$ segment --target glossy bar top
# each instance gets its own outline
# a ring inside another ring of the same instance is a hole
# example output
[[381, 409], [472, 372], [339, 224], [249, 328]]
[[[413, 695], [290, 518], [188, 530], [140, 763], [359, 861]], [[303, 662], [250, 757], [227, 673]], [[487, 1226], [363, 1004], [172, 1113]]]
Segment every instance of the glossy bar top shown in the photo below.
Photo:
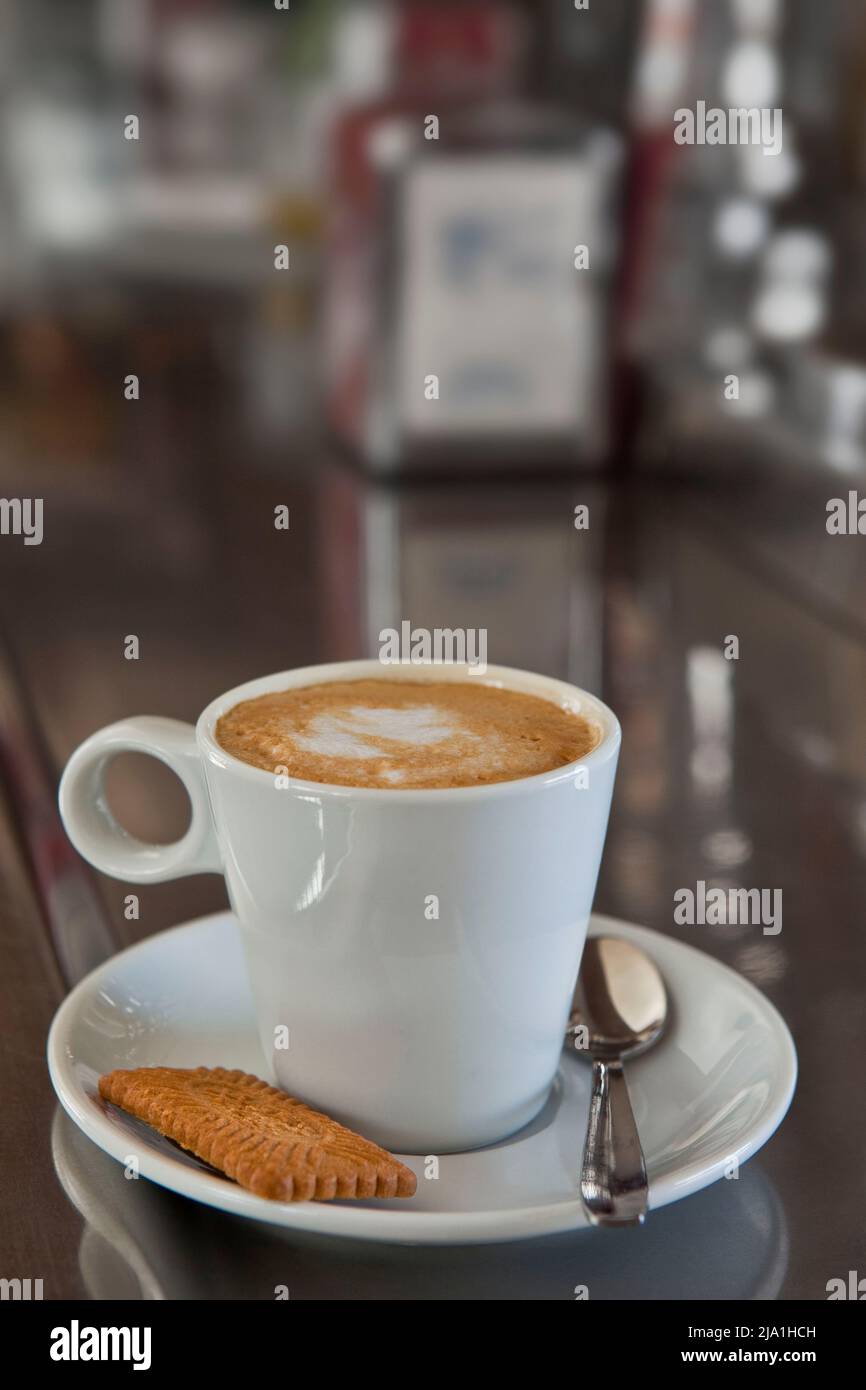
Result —
[[[2, 1059], [14, 1193], [3, 1196], [9, 1258], [17, 1273], [45, 1279], [45, 1297], [272, 1298], [275, 1283], [289, 1283], [292, 1298], [573, 1298], [575, 1285], [588, 1284], [592, 1298], [824, 1298], [827, 1281], [863, 1266], [866, 1127], [858, 1078], [866, 1048], [866, 940], [859, 921], [866, 882], [866, 757], [863, 733], [866, 645], [846, 615], [852, 591], [851, 573], [838, 571], [843, 601], [832, 603], [835, 560], [804, 495], [786, 538], [782, 519], [763, 525], [746, 491], [653, 480], [614, 484], [590, 479], [385, 487], [318, 457], [288, 477], [215, 468], [205, 503], [176, 508], [167, 529], [156, 496], [132, 525], [121, 510], [77, 511], [57, 497], [50, 536], [36, 554], [3, 552], [6, 626], [20, 658], [28, 700], [58, 768], [82, 738], [113, 718], [147, 712], [191, 720], [218, 692], [269, 670], [376, 653], [378, 632], [408, 617], [415, 625], [486, 626], [490, 660], [564, 678], [600, 693], [622, 720], [623, 749], [596, 907], [694, 944], [734, 967], [763, 990], [785, 1016], [800, 1052], [800, 1078], [792, 1109], [777, 1134], [737, 1177], [651, 1215], [644, 1230], [586, 1232], [503, 1247], [444, 1249], [372, 1247], [266, 1229], [196, 1205], [145, 1182], [131, 1183], [57, 1111], [41, 1060], [47, 1026], [63, 988], [8, 814], [2, 825], [3, 932], [8, 969], [0, 986], [15, 1042]], [[128, 884], [99, 880], [117, 946], [225, 905], [220, 880], [203, 877], [138, 889], [138, 917], [128, 913]], [[163, 768], [129, 759], [114, 766], [109, 787], [120, 819], [144, 838], [171, 839], [184, 827], [183, 795]], [[699, 885], [780, 891], [780, 928], [677, 924], [675, 893]], [[820, 603], [796, 550], [822, 554]], [[277, 504], [290, 506], [291, 528], [273, 529]], [[138, 634], [139, 660], [124, 659], [124, 641]], [[573, 526], [577, 505], [589, 506], [589, 528]], [[766, 560], [781, 545], [785, 566]]]

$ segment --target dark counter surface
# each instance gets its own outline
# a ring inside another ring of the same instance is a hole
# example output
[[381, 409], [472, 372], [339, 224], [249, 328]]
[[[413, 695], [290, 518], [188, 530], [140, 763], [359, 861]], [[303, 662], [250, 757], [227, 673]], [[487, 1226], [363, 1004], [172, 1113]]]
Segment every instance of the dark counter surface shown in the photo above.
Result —
[[[779, 1131], [739, 1177], [651, 1215], [645, 1230], [583, 1233], [500, 1247], [444, 1249], [374, 1247], [277, 1231], [196, 1205], [146, 1182], [132, 1183], [57, 1110], [43, 1061], [46, 1030], [66, 987], [27, 871], [14, 809], [5, 804], [0, 826], [2, 1069], [4, 1183], [0, 1200], [4, 1275], [44, 1279], [44, 1297], [272, 1298], [275, 1283], [289, 1283], [292, 1298], [572, 1298], [576, 1283], [589, 1283], [593, 1298], [826, 1298], [826, 1281], [866, 1267], [866, 1127], [859, 1074], [866, 1054], [866, 938], [860, 922], [866, 882], [866, 744], [863, 739], [866, 645], [850, 620], [850, 555], [839, 572], [847, 600], [836, 609], [826, 597], [836, 563], [820, 508], [797, 512], [784, 567], [770, 565], [747, 491], [652, 482], [613, 485], [587, 480], [388, 489], [328, 461], [282, 475], [236, 471], [223, 460], [210, 479], [168, 505], [158, 489], [126, 510], [119, 495], [98, 509], [47, 486], [45, 542], [27, 549], [8, 536], [0, 549], [3, 620], [21, 666], [26, 702], [46, 740], [55, 773], [83, 737], [116, 717], [149, 712], [191, 720], [214, 695], [252, 676], [317, 661], [373, 654], [378, 631], [407, 617], [420, 626], [487, 626], [489, 660], [564, 677], [599, 692], [623, 721], [623, 751], [596, 907], [691, 942], [731, 965], [766, 992], [791, 1026], [801, 1061], [793, 1108]], [[214, 876], [138, 888], [140, 918], [124, 917], [125, 884], [98, 880], [116, 947], [226, 904], [222, 883]], [[744, 926], [680, 927], [673, 922], [674, 891], [699, 881], [783, 890], [783, 930], [774, 937]], [[144, 838], [171, 839], [184, 827], [184, 795], [164, 768], [130, 756], [114, 765], [109, 786], [119, 818]], [[820, 602], [814, 602], [809, 570], [822, 555]], [[290, 506], [290, 530], [274, 530], [274, 506]], [[590, 529], [574, 530], [574, 506], [589, 504]], [[123, 658], [127, 635], [139, 636], [139, 660]], [[738, 660], [723, 655], [730, 636], [739, 638]]]

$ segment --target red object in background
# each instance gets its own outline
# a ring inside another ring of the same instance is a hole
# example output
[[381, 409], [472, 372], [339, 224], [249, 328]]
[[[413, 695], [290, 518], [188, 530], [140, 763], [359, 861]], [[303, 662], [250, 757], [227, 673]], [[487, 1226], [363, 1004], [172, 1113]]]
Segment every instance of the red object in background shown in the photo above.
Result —
[[502, 92], [514, 79], [524, 52], [524, 30], [521, 17], [513, 8], [502, 3], [479, 3], [470, 7], [463, 4], [441, 4], [412, 7], [400, 12], [395, 46], [395, 67], [401, 89], [411, 92], [419, 87], [425, 95], [442, 94], [457, 90], [479, 97]]
[[671, 115], [677, 104], [681, 83], [676, 59], [681, 58], [681, 73], [688, 71], [688, 56], [694, 41], [695, 17], [693, 4], [670, 10], [663, 4], [647, 4], [642, 40], [644, 81], [635, 94], [625, 182], [623, 252], [615, 300], [613, 331], [614, 364], [611, 423], [615, 444], [613, 455], [621, 471], [629, 467], [644, 407], [643, 377], [633, 350], [632, 336], [641, 316], [658, 255], [659, 222], [672, 165], [682, 152], [674, 142]]
[[335, 434], [353, 447], [365, 436], [373, 366], [371, 356], [376, 328], [373, 313], [375, 288], [384, 273], [376, 237], [383, 209], [383, 175], [374, 158], [374, 132], [390, 118], [414, 117], [419, 123], [432, 109], [443, 120], [451, 110], [508, 93], [514, 87], [523, 54], [525, 30], [518, 11], [503, 3], [481, 3], [470, 8], [462, 4], [415, 5], [394, 10], [389, 84], [378, 99], [345, 109], [334, 128], [325, 308], [325, 360], [327, 416]]

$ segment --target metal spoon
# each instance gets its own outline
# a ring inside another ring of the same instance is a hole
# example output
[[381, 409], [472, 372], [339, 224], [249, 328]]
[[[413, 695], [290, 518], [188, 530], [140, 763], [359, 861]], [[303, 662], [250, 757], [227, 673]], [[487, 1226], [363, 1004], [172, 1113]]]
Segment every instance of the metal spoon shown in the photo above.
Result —
[[645, 1163], [622, 1067], [622, 1059], [645, 1051], [661, 1036], [667, 1017], [667, 998], [663, 980], [653, 961], [640, 948], [621, 938], [599, 936], [587, 939], [566, 1034], [566, 1042], [593, 1064], [593, 1084], [580, 1184], [583, 1203], [592, 1225], [635, 1225], [643, 1223], [648, 1206], [648, 1183]]

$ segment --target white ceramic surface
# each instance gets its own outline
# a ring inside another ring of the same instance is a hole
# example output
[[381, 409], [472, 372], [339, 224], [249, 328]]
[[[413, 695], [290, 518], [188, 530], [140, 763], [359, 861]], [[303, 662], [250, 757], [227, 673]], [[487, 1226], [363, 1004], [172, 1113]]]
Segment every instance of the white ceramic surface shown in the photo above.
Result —
[[[76, 848], [101, 870], [136, 883], [210, 870], [225, 874], [231, 904], [240, 921], [263, 1048], [282, 1087], [314, 1097], [320, 1106], [348, 1125], [369, 1131], [390, 1148], [422, 1153], [460, 1151], [507, 1136], [536, 1116], [550, 1089], [589, 918], [609, 812], [620, 741], [617, 719], [603, 703], [570, 684], [497, 666], [478, 677], [462, 665], [388, 667], [374, 660], [313, 667], [265, 677], [223, 694], [203, 712], [196, 728], [154, 717], [125, 720], [92, 736], [72, 755], [61, 784], [60, 804], [65, 826]], [[600, 742], [585, 758], [547, 774], [493, 785], [438, 790], [360, 789], [282, 778], [238, 761], [216, 743], [213, 730], [220, 715], [241, 700], [285, 687], [362, 678], [468, 680], [529, 692], [581, 713], [599, 726]], [[175, 769], [189, 791], [193, 815], [186, 837], [172, 846], [141, 845], [115, 823], [104, 796], [104, 773], [110, 756], [127, 749], [150, 752]], [[279, 1028], [288, 1029], [288, 1050], [273, 1046]]]
[[[237, 924], [227, 912], [161, 933], [112, 958], [75, 988], [57, 1012], [49, 1037], [48, 1058], [53, 1085], [70, 1116], [98, 1146], [122, 1162], [137, 1155], [142, 1176], [217, 1208], [287, 1227], [380, 1241], [439, 1244], [486, 1243], [578, 1229], [586, 1224], [576, 1187], [589, 1097], [589, 1070], [584, 1061], [563, 1053], [552, 1091], [536, 1120], [506, 1141], [472, 1152], [440, 1156], [438, 1179], [427, 1179], [423, 1158], [406, 1158], [420, 1178], [417, 1196], [405, 1202], [274, 1204], [247, 1193], [99, 1098], [98, 1075], [117, 1067], [223, 1065], [268, 1075], [259, 1042]], [[651, 1209], [685, 1197], [734, 1170], [768, 1140], [786, 1113], [796, 1081], [796, 1056], [789, 1030], [768, 1000], [746, 980], [701, 952], [643, 928], [595, 916], [590, 930], [624, 936], [649, 951], [666, 978], [672, 1006], [670, 1032], [656, 1047], [627, 1066], [628, 1081], [648, 1165]]]

